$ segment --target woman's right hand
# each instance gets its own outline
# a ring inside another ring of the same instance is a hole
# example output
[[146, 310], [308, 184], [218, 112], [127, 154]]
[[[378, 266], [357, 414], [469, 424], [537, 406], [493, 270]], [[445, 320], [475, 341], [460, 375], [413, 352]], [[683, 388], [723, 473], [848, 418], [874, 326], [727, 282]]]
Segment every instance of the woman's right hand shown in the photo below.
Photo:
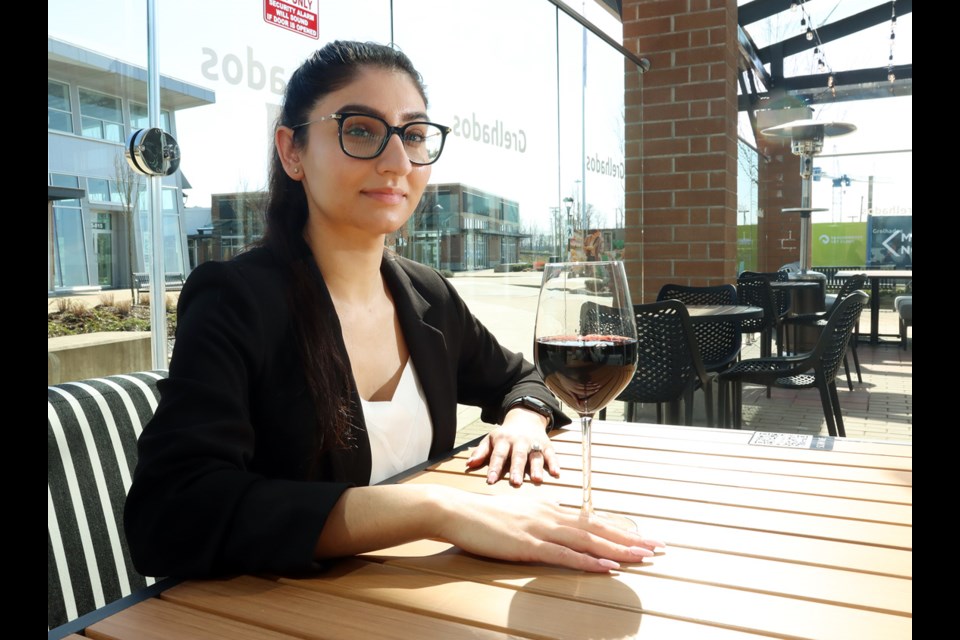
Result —
[[520, 495], [482, 495], [439, 487], [440, 505], [438, 521], [440, 537], [470, 553], [508, 561], [539, 562], [590, 572], [605, 572], [618, 569], [621, 563], [634, 563], [655, 555], [654, 549], [666, 546], [660, 542], [603, 522], [601, 518], [583, 519], [580, 510]]
[[665, 544], [604, 522], [601, 518], [583, 519], [579, 510], [534, 498], [532, 491], [488, 496], [438, 485], [416, 483], [349, 488], [345, 491], [329, 514], [315, 548], [315, 558], [330, 558], [351, 556], [425, 538], [445, 540], [473, 554], [506, 561], [543, 563], [590, 572], [607, 572], [619, 568], [620, 563], [635, 563], [655, 555], [653, 550]]

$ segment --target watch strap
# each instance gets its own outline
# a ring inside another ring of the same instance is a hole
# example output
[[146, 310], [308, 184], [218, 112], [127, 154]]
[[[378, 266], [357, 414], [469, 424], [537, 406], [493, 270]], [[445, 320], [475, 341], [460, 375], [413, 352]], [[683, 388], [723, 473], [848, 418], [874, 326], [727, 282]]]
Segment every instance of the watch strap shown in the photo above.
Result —
[[542, 400], [533, 396], [523, 396], [514, 400], [508, 405], [507, 410], [520, 406], [537, 413], [547, 418], [548, 423], [546, 427], [548, 431], [553, 426], [554, 418], [554, 411]]

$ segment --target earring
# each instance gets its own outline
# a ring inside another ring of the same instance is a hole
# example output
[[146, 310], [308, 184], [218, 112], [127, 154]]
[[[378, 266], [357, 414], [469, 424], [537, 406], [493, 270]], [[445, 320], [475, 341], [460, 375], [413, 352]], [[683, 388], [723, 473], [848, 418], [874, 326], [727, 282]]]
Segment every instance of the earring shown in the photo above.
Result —
[[293, 167], [292, 171], [294, 172], [292, 173], [298, 174], [300, 170], [299, 167]]

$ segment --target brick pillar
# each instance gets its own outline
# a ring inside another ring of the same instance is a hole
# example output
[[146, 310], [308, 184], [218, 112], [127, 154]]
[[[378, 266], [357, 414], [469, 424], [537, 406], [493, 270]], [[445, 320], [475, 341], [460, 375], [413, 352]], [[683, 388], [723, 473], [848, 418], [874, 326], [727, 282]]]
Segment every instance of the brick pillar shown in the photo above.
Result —
[[737, 100], [737, 4], [731, 0], [623, 0], [624, 48], [651, 61], [651, 69], [641, 76], [633, 63], [625, 62], [626, 212], [626, 240], [624, 257], [634, 303], [653, 301], [663, 283], [709, 285], [733, 282], [736, 276]]
[[757, 130], [755, 134], [760, 155], [758, 166], [758, 207], [761, 215], [758, 219], [758, 271], [776, 271], [780, 266], [800, 260], [800, 213], [783, 214], [782, 209], [800, 207], [802, 203], [802, 182], [799, 156], [792, 153], [790, 139], [762, 135], [762, 131], [774, 126], [812, 117], [812, 110], [796, 99], [782, 98], [774, 101], [770, 108], [757, 112]]
[[800, 213], [783, 214], [781, 209], [802, 206], [802, 183], [799, 157], [791, 153], [790, 142], [767, 138], [761, 134], [757, 136], [761, 156], [758, 169], [758, 205], [761, 215], [758, 219], [758, 271], [776, 271], [783, 265], [800, 260]]

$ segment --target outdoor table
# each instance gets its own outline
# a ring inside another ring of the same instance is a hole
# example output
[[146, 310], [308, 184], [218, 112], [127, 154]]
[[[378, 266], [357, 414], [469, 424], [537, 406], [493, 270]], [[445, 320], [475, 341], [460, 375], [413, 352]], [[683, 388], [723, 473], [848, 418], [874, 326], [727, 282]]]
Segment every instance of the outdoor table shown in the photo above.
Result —
[[[879, 343], [879, 294], [880, 288], [879, 283], [881, 279], [902, 280], [912, 280], [912, 270], [880, 270], [845, 270], [837, 271], [835, 275], [840, 278], [847, 278], [859, 274], [865, 274], [870, 282], [870, 311], [871, 325], [869, 339], [870, 344], [875, 345]], [[888, 334], [900, 338], [899, 334]]]
[[[326, 572], [296, 578], [244, 575], [221, 580], [186, 580], [85, 627], [86, 637], [138, 640], [156, 638], [559, 638], [616, 638], [726, 640], [785, 638], [901, 640], [912, 636], [912, 447], [910, 443], [604, 421], [593, 422], [593, 492], [596, 509], [623, 512], [635, 518], [644, 534], [664, 540], [668, 549], [645, 562], [628, 565], [611, 574], [591, 574], [546, 565], [492, 560], [467, 554], [440, 540], [419, 541], [343, 560]], [[435, 483], [486, 494], [513, 495], [521, 493], [577, 507], [581, 498], [580, 429], [555, 429], [550, 435], [562, 465], [561, 478], [514, 488], [503, 482], [487, 486], [484, 471], [464, 472], [468, 446], [461, 447], [449, 458], [420, 466], [398, 481], [409, 484]]]
[[691, 322], [695, 324], [699, 323], [717, 321], [741, 321], [747, 319], [758, 318], [763, 315], [763, 309], [760, 307], [745, 305], [685, 305], [689, 314]]
[[[789, 297], [788, 307], [792, 313], [812, 313], [825, 311], [825, 281], [821, 279], [792, 279], [787, 281], [771, 281], [771, 287], [775, 290], [784, 291]], [[812, 327], [794, 327], [793, 338], [793, 344], [790, 350], [794, 353], [808, 352], [814, 349], [819, 338], [819, 329]], [[798, 276], [803, 274], [792, 274]]]

